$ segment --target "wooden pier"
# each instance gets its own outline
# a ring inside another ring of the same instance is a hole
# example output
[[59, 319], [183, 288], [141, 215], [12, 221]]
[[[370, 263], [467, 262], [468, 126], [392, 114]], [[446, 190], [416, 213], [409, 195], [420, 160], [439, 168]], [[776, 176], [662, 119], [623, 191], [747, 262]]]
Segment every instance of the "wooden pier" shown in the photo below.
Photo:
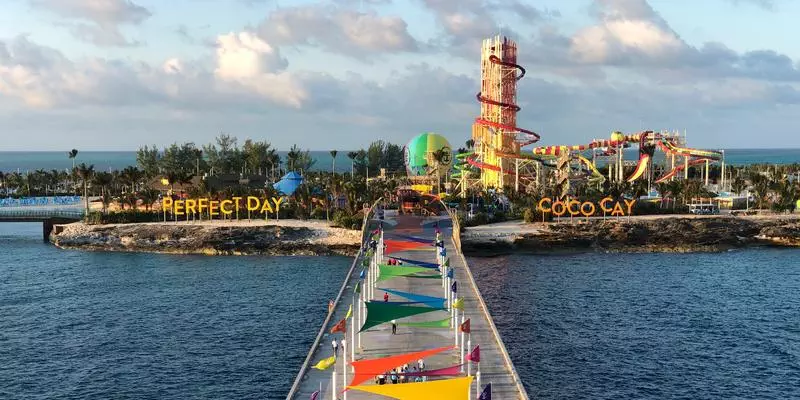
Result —
[[[472, 384], [469, 398], [476, 399], [484, 386], [491, 383], [493, 399], [529, 399], [524, 389], [461, 252], [457, 223], [449, 214], [431, 218], [393, 215], [388, 211], [382, 224], [384, 242], [410, 237], [429, 240], [429, 244], [418, 248], [383, 254], [383, 263], [390, 257], [395, 257], [437, 263], [437, 248], [433, 245], [435, 238], [434, 226], [440, 227], [450, 265], [454, 270], [454, 279], [457, 283], [457, 296], [463, 299], [463, 309], [457, 319], [460, 324], [462, 315], [470, 319], [471, 331], [468, 344], [460, 344], [458, 348], [425, 358], [425, 370], [431, 370], [461, 364], [461, 346], [465, 355], [476, 346], [480, 345], [480, 362], [468, 365], [472, 376], [480, 371], [480, 389], [476, 378]], [[345, 316], [354, 299], [359, 304], [354, 288], [360, 277], [363, 253], [355, 260], [336, 301], [333, 311], [327, 319], [295, 381], [287, 398], [308, 400], [314, 392], [320, 390], [318, 400], [345, 399], [342, 391], [353, 375], [353, 370], [348, 364], [345, 377], [345, 363], [351, 360], [352, 319], [347, 319], [347, 333], [329, 334], [331, 327]], [[404, 326], [398, 323], [439, 320], [451, 315], [451, 311], [435, 311], [425, 314], [404, 318], [398, 322], [397, 333], [393, 336], [390, 324], [380, 324], [361, 333], [360, 346], [355, 349], [355, 360], [371, 359], [455, 345], [455, 328], [421, 328]], [[383, 301], [384, 292], [377, 287], [437, 297], [446, 297], [442, 279], [395, 278], [377, 283], [372, 291], [373, 300]], [[335, 365], [324, 370], [313, 369], [314, 364], [333, 355], [331, 340], [345, 339], [347, 347], [344, 355], [340, 352]], [[350, 389], [345, 395], [352, 400], [386, 398], [378, 395]], [[372, 218], [365, 229], [365, 237], [378, 226], [378, 221]], [[331, 393], [334, 367], [336, 394]], [[391, 301], [403, 301], [400, 297], [392, 296]], [[372, 379], [362, 385], [372, 385], [376, 382]], [[468, 374], [466, 365], [461, 376]], [[362, 315], [359, 325], [365, 320]]]

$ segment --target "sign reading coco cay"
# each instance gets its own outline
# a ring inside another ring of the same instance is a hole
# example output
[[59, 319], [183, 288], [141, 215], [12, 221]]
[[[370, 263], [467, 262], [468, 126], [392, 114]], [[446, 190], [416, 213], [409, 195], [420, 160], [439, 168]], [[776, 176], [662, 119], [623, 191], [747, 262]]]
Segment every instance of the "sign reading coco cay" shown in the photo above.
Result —
[[208, 198], [173, 200], [170, 198], [164, 198], [162, 202], [162, 210], [171, 212], [176, 215], [191, 215], [191, 214], [208, 212], [210, 216], [227, 215], [237, 213], [241, 210], [261, 212], [267, 213], [278, 212], [284, 197], [274, 197], [270, 199], [263, 199], [253, 196], [247, 197], [234, 197], [224, 200], [212, 200]]
[[623, 216], [632, 214], [632, 209], [636, 201], [635, 199], [629, 200], [623, 198], [623, 202], [615, 201], [612, 197], [607, 197], [598, 202], [597, 208], [593, 202], [586, 201], [582, 202], [575, 199], [558, 200], [553, 201], [550, 197], [545, 197], [540, 200], [538, 204], [538, 210], [544, 213], [551, 213], [558, 217], [568, 214], [573, 217], [581, 215], [588, 217], [593, 216], [598, 212], [598, 208], [605, 214], [609, 213], [613, 216]]

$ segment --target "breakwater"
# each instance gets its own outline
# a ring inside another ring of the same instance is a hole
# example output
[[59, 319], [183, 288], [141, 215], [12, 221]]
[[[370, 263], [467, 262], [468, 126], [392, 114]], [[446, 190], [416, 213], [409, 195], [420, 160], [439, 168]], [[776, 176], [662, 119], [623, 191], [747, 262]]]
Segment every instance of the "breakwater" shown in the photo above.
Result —
[[59, 226], [49, 238], [59, 248], [101, 251], [150, 252], [156, 253], [226, 255], [356, 255], [360, 246], [360, 232], [332, 227], [321, 221], [255, 221], [214, 221], [89, 225], [78, 223]]
[[733, 248], [757, 246], [800, 247], [800, 219], [795, 216], [749, 217], [715, 216], [704, 217], [676, 216], [667, 216], [597, 219], [576, 219], [571, 222], [567, 219], [559, 223], [534, 223], [510, 222], [467, 228], [461, 237], [464, 254], [481, 256], [507, 254], [518, 252], [547, 253], [585, 251], [618, 252], [679, 252], [722, 251]]

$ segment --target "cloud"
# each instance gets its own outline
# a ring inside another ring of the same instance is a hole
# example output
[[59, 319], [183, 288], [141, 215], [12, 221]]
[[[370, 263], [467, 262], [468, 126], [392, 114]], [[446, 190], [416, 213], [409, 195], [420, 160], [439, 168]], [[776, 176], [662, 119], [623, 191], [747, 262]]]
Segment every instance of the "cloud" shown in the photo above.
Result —
[[775, 0], [726, 0], [735, 5], [750, 4], [754, 5], [763, 9], [770, 11], [775, 11]]
[[138, 42], [127, 40], [120, 31], [120, 25], [139, 25], [152, 16], [151, 12], [146, 8], [137, 4], [131, 0], [29, 0], [33, 7], [45, 9], [65, 19], [83, 21], [69, 24], [73, 34], [80, 39], [101, 46], [125, 46], [138, 45]]
[[419, 43], [409, 34], [407, 23], [399, 17], [389, 16], [381, 16], [372, 11], [359, 12], [344, 8], [329, 6], [312, 5], [275, 10], [258, 27], [259, 36], [269, 42], [281, 46], [298, 46], [302, 45], [317, 46], [326, 51], [342, 54], [357, 58], [367, 58], [379, 54], [417, 51]]

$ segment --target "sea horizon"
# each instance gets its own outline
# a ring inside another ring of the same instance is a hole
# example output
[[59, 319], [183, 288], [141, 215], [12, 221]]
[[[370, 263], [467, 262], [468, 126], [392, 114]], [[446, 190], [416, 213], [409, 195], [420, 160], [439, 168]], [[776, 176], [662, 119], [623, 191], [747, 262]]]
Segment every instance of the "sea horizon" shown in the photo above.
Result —
[[[21, 173], [40, 169], [49, 170], [67, 170], [72, 168], [72, 159], [67, 158], [67, 151], [49, 151], [45, 150], [23, 151], [0, 151], [0, 171], [5, 172], [17, 171]], [[743, 148], [720, 149], [725, 152], [725, 160], [727, 165], [773, 164], [780, 165], [791, 164], [800, 162], [800, 148], [759, 148], [755, 149]], [[136, 166], [136, 151], [113, 150], [115, 151], [87, 150], [79, 152], [75, 160], [76, 164], [85, 163], [94, 165], [97, 171], [121, 170], [128, 166]], [[311, 156], [316, 161], [311, 171], [331, 171], [333, 163], [329, 150], [309, 150]], [[336, 170], [342, 172], [350, 169], [350, 163], [347, 154], [350, 150], [338, 150], [338, 155], [336, 159]], [[637, 149], [625, 149], [625, 160], [635, 160], [638, 155]], [[284, 159], [288, 151], [278, 150], [278, 154]], [[656, 160], [663, 160], [663, 154], [657, 153]]]

